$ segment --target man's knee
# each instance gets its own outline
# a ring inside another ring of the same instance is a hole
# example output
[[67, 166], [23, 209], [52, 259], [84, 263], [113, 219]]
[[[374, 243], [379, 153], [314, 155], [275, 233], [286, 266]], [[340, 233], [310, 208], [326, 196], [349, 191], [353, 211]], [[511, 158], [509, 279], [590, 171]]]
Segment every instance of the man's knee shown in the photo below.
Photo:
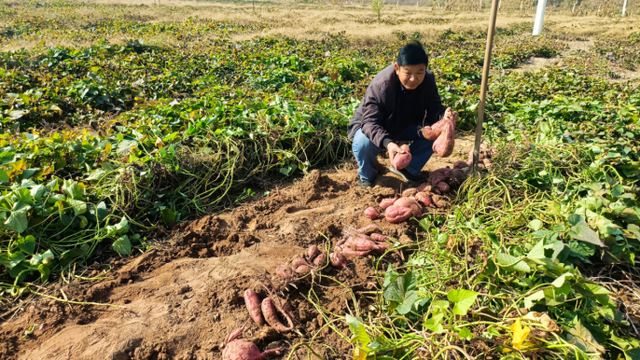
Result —
[[360, 128], [355, 134], [353, 143], [352, 147], [354, 152], [362, 152], [360, 151], [369, 152], [379, 152], [380, 150], [362, 131]]

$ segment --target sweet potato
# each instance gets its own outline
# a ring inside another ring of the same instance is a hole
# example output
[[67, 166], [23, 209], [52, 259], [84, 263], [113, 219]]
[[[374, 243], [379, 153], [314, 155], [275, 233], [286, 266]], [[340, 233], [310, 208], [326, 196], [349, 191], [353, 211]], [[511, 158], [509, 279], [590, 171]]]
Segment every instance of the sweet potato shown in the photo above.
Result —
[[454, 164], [454, 169], [462, 169], [469, 166], [468, 165], [467, 162], [463, 161], [456, 161]]
[[437, 128], [435, 129], [431, 126], [426, 126], [421, 129], [421, 130], [423, 137], [429, 140], [433, 140], [437, 139], [441, 132], [441, 129]]
[[291, 280], [293, 275], [292, 269], [288, 267], [283, 265], [279, 265], [276, 269], [276, 274], [286, 280]]
[[433, 195], [432, 198], [433, 201], [436, 206], [436, 207], [441, 208], [447, 207], [449, 204], [447, 200], [443, 196], [437, 195]]
[[241, 335], [241, 334], [244, 329], [244, 325], [243, 327], [229, 336], [222, 352], [222, 360], [263, 360], [266, 356], [271, 354], [280, 355], [281, 350], [280, 348], [268, 350], [262, 353], [259, 350], [254, 343], [243, 339], [235, 339]]
[[447, 120], [443, 126], [442, 132], [439, 136], [435, 141], [432, 148], [437, 153], [442, 157], [447, 157], [452, 154], [455, 143], [455, 126], [453, 120]]
[[380, 214], [374, 207], [368, 207], [364, 212], [365, 217], [373, 220], [379, 218]]
[[258, 325], [264, 325], [264, 320], [262, 316], [260, 305], [260, 300], [256, 293], [252, 289], [247, 289], [244, 293], [244, 298], [245, 304], [252, 318]]
[[302, 258], [295, 258], [291, 263], [291, 264], [293, 268], [297, 268], [300, 266], [304, 265], [309, 266], [309, 264]]
[[312, 269], [310, 265], [299, 265], [295, 270], [296, 275], [302, 277], [306, 276], [307, 275], [311, 272]]
[[346, 246], [341, 246], [337, 248], [336, 247], [336, 252], [338, 252], [342, 254], [345, 258], [350, 259], [352, 258], [365, 256], [369, 255], [370, 251], [362, 251], [351, 249], [350, 247]]
[[391, 162], [393, 166], [397, 169], [404, 169], [410, 164], [412, 157], [409, 150], [410, 150], [408, 146], [406, 145], [402, 145], [401, 148], [404, 152], [405, 153], [396, 153]]
[[418, 189], [416, 188], [411, 188], [404, 190], [402, 193], [402, 197], [413, 197], [418, 191]]
[[313, 262], [315, 266], [322, 266], [326, 265], [327, 261], [327, 255], [323, 253], [321, 253], [315, 258]]
[[463, 167], [465, 168], [460, 169], [456, 169], [452, 170], [451, 175], [452, 178], [455, 178], [463, 182], [466, 177], [466, 172], [465, 170], [469, 167], [467, 166]]
[[264, 318], [268, 324], [278, 331], [284, 332], [290, 330], [290, 329], [280, 322], [275, 308], [271, 299], [268, 297], [262, 300], [261, 307]]
[[437, 186], [439, 191], [440, 191], [443, 193], [448, 193], [450, 190], [450, 185], [445, 182], [439, 182]]
[[432, 186], [430, 184], [426, 183], [421, 183], [417, 188], [418, 192], [429, 192], [432, 190]]
[[420, 216], [422, 212], [422, 208], [415, 199], [411, 198], [406, 198], [404, 197], [399, 199], [393, 204], [396, 206], [406, 207], [412, 210], [413, 216], [418, 217]]
[[317, 246], [315, 245], [311, 245], [308, 249], [308, 254], [309, 260], [313, 261], [314, 258], [320, 254], [320, 252]]
[[389, 240], [389, 237], [386, 236], [381, 234], [375, 233], [370, 235], [371, 239], [371, 240], [379, 242], [384, 242]]
[[343, 247], [346, 246], [354, 250], [359, 251], [377, 251], [384, 250], [377, 244], [374, 241], [357, 237], [350, 237], [345, 243]]
[[379, 231], [379, 226], [376, 224], [370, 224], [357, 230], [358, 233], [364, 234], [366, 235]]
[[379, 205], [383, 210], [394, 204], [393, 203], [398, 199], [396, 198], [389, 198], [387, 199], [383, 199], [380, 203]]
[[385, 216], [386, 220], [392, 223], [399, 223], [406, 220], [412, 216], [412, 210], [413, 209], [401, 206], [393, 205], [388, 207], [385, 212]]
[[432, 201], [430, 196], [424, 192], [420, 192], [415, 195], [415, 199], [421, 204], [424, 206], [433, 206]]
[[330, 254], [329, 258], [332, 265], [333, 266], [339, 269], [346, 267], [346, 264], [347, 260], [343, 254], [336, 252], [334, 252]]

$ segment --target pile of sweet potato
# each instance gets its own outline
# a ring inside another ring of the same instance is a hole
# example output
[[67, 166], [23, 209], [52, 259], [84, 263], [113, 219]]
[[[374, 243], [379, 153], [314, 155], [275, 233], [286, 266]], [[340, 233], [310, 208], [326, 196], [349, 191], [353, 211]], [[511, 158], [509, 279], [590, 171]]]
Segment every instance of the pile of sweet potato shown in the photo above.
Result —
[[[383, 210], [386, 220], [392, 223], [399, 223], [413, 217], [420, 218], [425, 207], [436, 208], [443, 208], [449, 206], [449, 199], [444, 195], [459, 187], [466, 177], [467, 163], [463, 161], [460, 161], [455, 164], [459, 167], [453, 169], [447, 168], [439, 169], [430, 173], [427, 182], [420, 185], [416, 188], [410, 188], [402, 192], [402, 197], [397, 197], [384, 199], [379, 203], [379, 208]], [[378, 219], [381, 213], [376, 207], [368, 207], [364, 212], [365, 217], [372, 219]]]
[[372, 252], [382, 254], [387, 250], [392, 248], [392, 245], [388, 242], [389, 238], [379, 233], [379, 227], [374, 223], [360, 229], [353, 231], [346, 231], [345, 236], [334, 245], [333, 250], [330, 256], [331, 264], [337, 268], [342, 268], [346, 266], [346, 260], [358, 257], [368, 256]]
[[[279, 332], [284, 332], [292, 330], [294, 326], [293, 322], [294, 318], [291, 308], [288, 302], [280, 298], [276, 294], [271, 294], [261, 301], [256, 293], [250, 289], [244, 291], [244, 298], [245, 304], [253, 320], [259, 325], [264, 325], [265, 322]], [[280, 320], [278, 316], [278, 312], [286, 319], [287, 325], [284, 325]]]

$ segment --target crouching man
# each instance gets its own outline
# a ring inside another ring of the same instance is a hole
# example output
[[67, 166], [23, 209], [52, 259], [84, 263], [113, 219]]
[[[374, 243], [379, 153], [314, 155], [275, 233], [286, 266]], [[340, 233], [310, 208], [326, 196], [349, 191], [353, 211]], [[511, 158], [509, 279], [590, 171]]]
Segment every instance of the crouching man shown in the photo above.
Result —
[[375, 76], [367, 89], [364, 97], [348, 126], [349, 139], [353, 139], [352, 149], [359, 166], [358, 174], [360, 178], [358, 186], [371, 187], [377, 175], [374, 165], [381, 148], [386, 148], [391, 159], [399, 152], [404, 152], [394, 141], [412, 141], [410, 148], [412, 159], [408, 167], [396, 170], [392, 165], [389, 170], [403, 178], [407, 182], [413, 184], [420, 183], [421, 179], [418, 175], [433, 153], [432, 147], [434, 140], [425, 139], [419, 130], [422, 126], [431, 125], [443, 117], [447, 109], [442, 105], [433, 72], [427, 70], [428, 56], [419, 42], [410, 42], [399, 51], [396, 63], [387, 67]]

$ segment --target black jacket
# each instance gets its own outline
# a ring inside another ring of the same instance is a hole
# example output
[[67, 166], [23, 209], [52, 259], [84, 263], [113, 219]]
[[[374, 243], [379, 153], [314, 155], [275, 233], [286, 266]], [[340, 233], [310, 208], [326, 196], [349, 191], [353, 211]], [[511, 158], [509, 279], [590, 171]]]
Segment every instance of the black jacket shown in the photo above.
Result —
[[[390, 65], [377, 74], [371, 82], [360, 105], [348, 125], [348, 135], [351, 140], [358, 129], [362, 128], [363, 133], [377, 146], [385, 149], [389, 142], [393, 141], [393, 135], [398, 133], [410, 126], [416, 126], [420, 124], [430, 125], [441, 119], [446, 109], [441, 102], [433, 72], [428, 70], [422, 83], [414, 90], [405, 90], [395, 72], [394, 65]], [[427, 115], [425, 120], [425, 110]]]

